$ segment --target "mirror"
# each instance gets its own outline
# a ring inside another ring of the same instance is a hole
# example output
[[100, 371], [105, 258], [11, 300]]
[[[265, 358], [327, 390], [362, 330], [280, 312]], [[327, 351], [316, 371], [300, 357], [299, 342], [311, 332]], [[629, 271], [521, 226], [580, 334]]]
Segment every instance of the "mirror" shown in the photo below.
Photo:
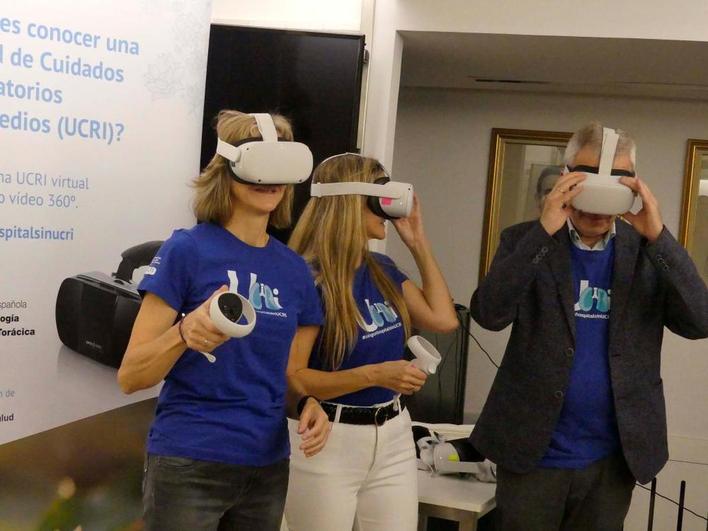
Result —
[[681, 218], [680, 242], [684, 245], [695, 264], [704, 281], [708, 283], [708, 140], [689, 139], [687, 145]]
[[563, 154], [571, 133], [561, 132], [503, 129], [494, 128], [492, 132], [489, 160], [485, 213], [479, 276], [480, 280], [486, 275], [498, 246], [501, 231], [514, 224], [539, 218], [545, 195], [551, 190], [563, 167]]

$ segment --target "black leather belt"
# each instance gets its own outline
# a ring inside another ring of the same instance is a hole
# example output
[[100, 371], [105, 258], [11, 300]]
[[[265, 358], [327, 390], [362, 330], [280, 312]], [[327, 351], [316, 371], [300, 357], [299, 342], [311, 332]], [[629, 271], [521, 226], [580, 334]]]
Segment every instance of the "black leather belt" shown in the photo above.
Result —
[[[403, 406], [399, 401], [395, 401], [387, 405], [379, 407], [363, 407], [342, 405], [339, 421], [341, 423], [361, 425], [372, 425], [381, 426], [387, 421], [397, 416], [403, 410]], [[330, 421], [334, 421], [336, 417], [337, 403], [321, 402], [321, 406], [328, 416]]]

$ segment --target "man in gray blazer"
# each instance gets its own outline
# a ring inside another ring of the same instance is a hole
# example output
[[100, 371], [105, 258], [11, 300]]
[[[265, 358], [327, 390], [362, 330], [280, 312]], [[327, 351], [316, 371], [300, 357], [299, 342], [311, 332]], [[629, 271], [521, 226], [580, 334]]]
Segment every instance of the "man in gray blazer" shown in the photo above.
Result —
[[642, 199], [642, 210], [619, 217], [589, 214], [572, 208], [571, 201], [582, 189], [586, 174], [599, 165], [603, 134], [602, 125], [593, 122], [573, 135], [565, 152], [567, 170], [546, 198], [540, 220], [512, 226], [502, 232], [500, 245], [490, 269], [471, 299], [472, 317], [485, 329], [500, 330], [512, 323], [511, 337], [485, 406], [470, 438], [472, 445], [498, 465], [497, 509], [501, 530], [622, 530], [635, 482], [646, 483], [658, 473], [668, 459], [665, 406], [660, 371], [660, 357], [664, 325], [684, 338], [695, 339], [708, 337], [708, 291], [687, 253], [663, 225], [657, 200], [644, 182], [634, 175], [636, 149], [633, 140], [622, 130], [611, 170]]

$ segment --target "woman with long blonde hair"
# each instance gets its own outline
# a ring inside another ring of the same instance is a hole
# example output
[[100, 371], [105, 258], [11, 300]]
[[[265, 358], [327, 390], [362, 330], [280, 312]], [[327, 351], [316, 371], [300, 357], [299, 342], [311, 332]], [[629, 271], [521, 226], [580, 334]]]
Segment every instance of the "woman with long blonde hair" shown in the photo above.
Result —
[[[288, 481], [289, 454], [286, 409], [296, 418], [300, 433], [294, 443], [305, 456], [315, 455], [323, 446], [329, 429], [327, 418], [317, 402], [287, 389], [286, 369], [295, 332], [305, 326], [318, 328], [322, 321], [320, 302], [307, 265], [298, 255], [265, 232], [269, 223], [281, 228], [290, 224], [292, 185], [259, 185], [241, 181], [226, 158], [217, 153], [195, 181], [194, 214], [200, 223], [189, 229], [176, 230], [159, 250], [139, 288], [144, 297], [117, 379], [126, 394], [154, 386], [164, 380], [147, 443], [143, 498], [146, 529], [205, 531], [252, 529], [277, 531], [280, 527]], [[258, 316], [252, 332], [244, 337], [228, 338], [212, 323], [209, 311], [211, 299], [228, 288], [253, 305]], [[236, 111], [221, 111], [216, 126], [219, 139], [232, 146], [246, 141], [263, 141], [256, 117]], [[291, 124], [281, 116], [261, 116], [267, 126], [275, 127], [279, 139], [292, 140]]]
[[[307, 393], [319, 398], [333, 425], [327, 446], [322, 452], [308, 461], [293, 456], [285, 516], [291, 531], [350, 531], [355, 524], [362, 531], [413, 531], [417, 525], [417, 498], [415, 454], [409, 415], [398, 398], [419, 391], [427, 375], [403, 359], [405, 342], [413, 327], [439, 332], [453, 331], [458, 325], [452, 299], [424, 232], [419, 202], [416, 197], [410, 217], [392, 220], [396, 230], [416, 261], [422, 280], [422, 290], [406, 277], [387, 256], [369, 251], [368, 240], [385, 238], [385, 219], [372, 211], [364, 195], [351, 194], [311, 198], [290, 239], [289, 246], [305, 258], [315, 277], [326, 318], [322, 329], [305, 327], [297, 334], [287, 376]], [[388, 177], [382, 165], [374, 159], [354, 154], [341, 154], [323, 161], [314, 172], [313, 183], [380, 182]], [[291, 439], [297, 436], [296, 425], [291, 423]]]

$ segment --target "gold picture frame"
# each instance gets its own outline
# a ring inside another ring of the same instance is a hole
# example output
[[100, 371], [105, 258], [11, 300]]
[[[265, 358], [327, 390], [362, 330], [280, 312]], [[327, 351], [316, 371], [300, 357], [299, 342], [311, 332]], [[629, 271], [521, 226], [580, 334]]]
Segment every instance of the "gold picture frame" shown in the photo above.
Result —
[[483, 234], [480, 258], [479, 277], [480, 281], [485, 277], [498, 246], [501, 231], [507, 227], [520, 222], [538, 218], [544, 183], [558, 176], [553, 174], [562, 167], [563, 153], [566, 145], [572, 134], [567, 132], [493, 128], [491, 136]]
[[679, 239], [680, 243], [684, 246], [695, 263], [704, 281], [708, 282], [708, 140], [690, 139], [687, 142]]

